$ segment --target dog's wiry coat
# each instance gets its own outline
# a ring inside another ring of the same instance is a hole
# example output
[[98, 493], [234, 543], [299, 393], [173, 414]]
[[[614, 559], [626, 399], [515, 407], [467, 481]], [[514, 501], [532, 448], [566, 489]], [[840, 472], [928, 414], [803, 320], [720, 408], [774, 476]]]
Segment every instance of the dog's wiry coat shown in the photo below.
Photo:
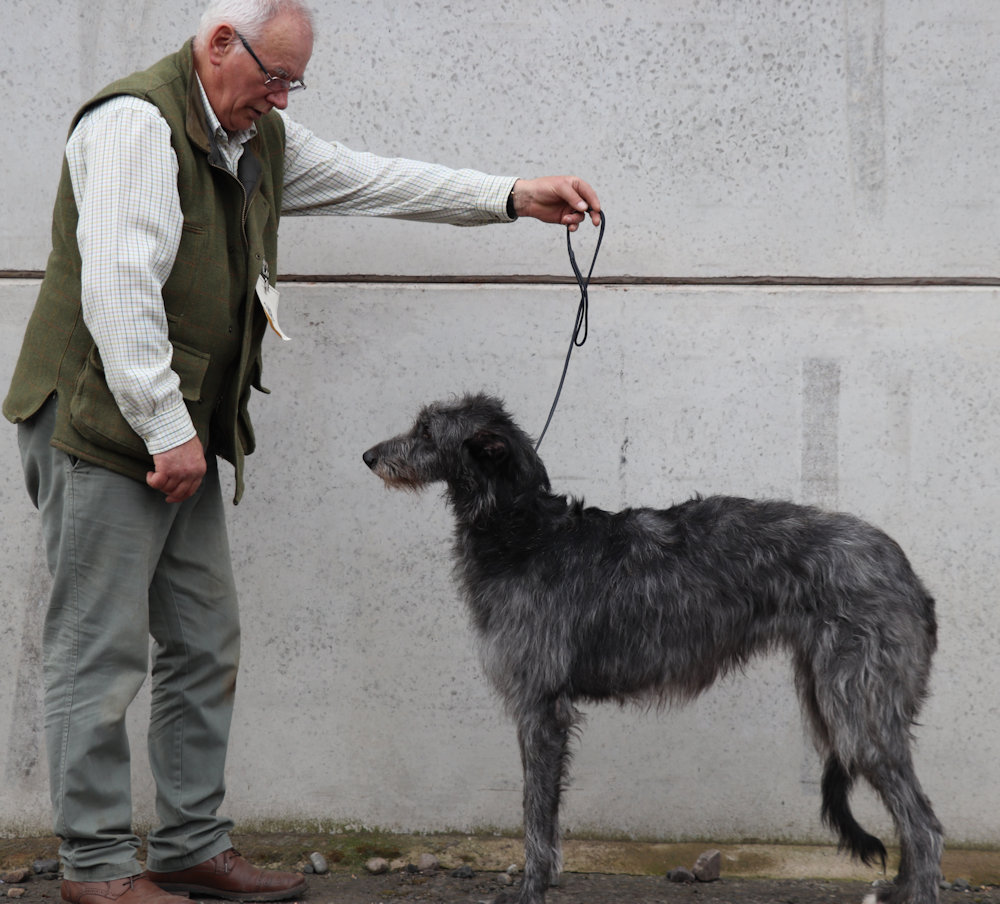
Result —
[[550, 492], [549, 477], [530, 440], [493, 397], [478, 395], [424, 407], [411, 431], [367, 450], [363, 460], [389, 486], [413, 489], [443, 481], [456, 519], [455, 568], [472, 616], [485, 671], [516, 722], [524, 770], [525, 875], [516, 899], [522, 904], [539, 904], [560, 870], [559, 799], [568, 777], [568, 740], [578, 720], [575, 700], [684, 702], [757, 653], [780, 648], [791, 653], [802, 708], [825, 765], [822, 783], [822, 815], [849, 851], [867, 863], [885, 860], [885, 847], [856, 823], [847, 801], [856, 777], [864, 777], [881, 797], [898, 829], [902, 857], [896, 882], [883, 896], [894, 904], [936, 903], [943, 836], [913, 769], [910, 731], [925, 695], [936, 636], [934, 604], [896, 542], [858, 518], [789, 503], [724, 497], [697, 498], [666, 509], [637, 508], [611, 513]]

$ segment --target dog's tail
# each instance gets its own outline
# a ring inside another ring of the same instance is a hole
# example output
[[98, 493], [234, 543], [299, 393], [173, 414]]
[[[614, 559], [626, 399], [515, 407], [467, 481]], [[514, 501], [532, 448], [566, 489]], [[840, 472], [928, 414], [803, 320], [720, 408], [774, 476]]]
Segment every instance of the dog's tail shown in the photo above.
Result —
[[822, 817], [824, 822], [840, 836], [840, 849], [847, 851], [866, 865], [873, 866], [880, 860], [883, 872], [886, 867], [887, 852], [882, 842], [862, 828], [855, 819], [850, 809], [848, 799], [855, 777], [842, 763], [832, 752], [827, 759], [822, 780]]

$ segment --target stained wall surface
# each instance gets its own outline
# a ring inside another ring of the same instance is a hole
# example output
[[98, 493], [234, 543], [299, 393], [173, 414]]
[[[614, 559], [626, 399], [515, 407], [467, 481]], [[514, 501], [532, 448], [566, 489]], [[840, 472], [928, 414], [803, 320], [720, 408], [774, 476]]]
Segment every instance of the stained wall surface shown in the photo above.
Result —
[[[602, 3], [342, 2], [317, 10], [317, 48], [292, 113], [319, 134], [359, 148], [524, 176], [563, 171], [585, 175], [599, 190], [609, 222], [591, 290], [590, 339], [575, 355], [543, 453], [554, 487], [605, 508], [670, 504], [700, 492], [782, 498], [856, 512], [898, 539], [938, 601], [940, 647], [917, 739], [917, 767], [953, 843], [1000, 844], [996, 678], [1000, 418], [993, 388], [999, 385], [998, 108], [1000, 8], [991, 1], [890, 0]], [[450, 517], [440, 493], [386, 493], [360, 460], [366, 447], [407, 427], [421, 403], [478, 388], [500, 394], [530, 434], [540, 431], [560, 375], [579, 292], [547, 277], [569, 275], [563, 230], [533, 222], [475, 229], [338, 218], [285, 220], [281, 270], [313, 279], [282, 283], [282, 323], [292, 341], [266, 340], [264, 382], [273, 392], [253, 400], [259, 447], [249, 462], [247, 498], [230, 512], [230, 536], [242, 594], [244, 645], [225, 811], [241, 824], [368, 825], [413, 831], [518, 826], [521, 769], [512, 728], [480, 674], [464, 610], [450, 577]], [[787, 661], [775, 655], [722, 682], [689, 707], [659, 711], [587, 707], [565, 811], [569, 829], [654, 837], [821, 839], [818, 762], [800, 724]], [[6, 387], [48, 250], [48, 220], [68, 120], [80, 102], [110, 79], [175, 49], [195, 28], [200, 2], [7, 3], [0, 85], [29, 102], [8, 103], [0, 181], [0, 385]], [[0, 631], [9, 680], [0, 683], [0, 831], [48, 830], [39, 643], [47, 586], [38, 522], [23, 490], [13, 427], [1, 431]], [[131, 710], [137, 821], [152, 819], [152, 792], [142, 752], [148, 689]], [[876, 799], [861, 791], [856, 798], [862, 820], [884, 833], [890, 826]], [[594, 230], [575, 238], [579, 258], [589, 260]]]

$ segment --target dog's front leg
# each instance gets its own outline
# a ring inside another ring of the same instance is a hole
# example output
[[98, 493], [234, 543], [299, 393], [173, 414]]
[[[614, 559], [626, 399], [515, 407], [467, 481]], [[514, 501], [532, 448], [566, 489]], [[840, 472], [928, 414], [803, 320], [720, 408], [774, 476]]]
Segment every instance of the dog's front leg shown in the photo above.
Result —
[[524, 776], [523, 805], [525, 861], [524, 877], [516, 901], [520, 904], [542, 904], [546, 888], [557, 881], [562, 867], [561, 845], [559, 825], [559, 809], [561, 793], [568, 776], [569, 755], [568, 748], [570, 733], [578, 715], [567, 696], [545, 699], [522, 713], [518, 721], [518, 733]]

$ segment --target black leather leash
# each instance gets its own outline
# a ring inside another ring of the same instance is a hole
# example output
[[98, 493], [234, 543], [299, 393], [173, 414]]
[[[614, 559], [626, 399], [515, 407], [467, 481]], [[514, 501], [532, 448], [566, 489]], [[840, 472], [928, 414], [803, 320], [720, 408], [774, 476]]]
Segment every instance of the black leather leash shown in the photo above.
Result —
[[536, 453], [539, 448], [555, 412], [563, 387], [574, 347], [580, 347], [586, 342], [589, 328], [589, 301], [588, 288], [605, 230], [605, 213], [599, 210], [600, 222], [599, 233], [591, 264], [586, 277], [582, 275], [577, 263], [571, 241], [571, 232], [567, 227], [567, 245], [569, 258], [581, 295], [574, 328], [556, 393], [546, 421], [535, 445]]

